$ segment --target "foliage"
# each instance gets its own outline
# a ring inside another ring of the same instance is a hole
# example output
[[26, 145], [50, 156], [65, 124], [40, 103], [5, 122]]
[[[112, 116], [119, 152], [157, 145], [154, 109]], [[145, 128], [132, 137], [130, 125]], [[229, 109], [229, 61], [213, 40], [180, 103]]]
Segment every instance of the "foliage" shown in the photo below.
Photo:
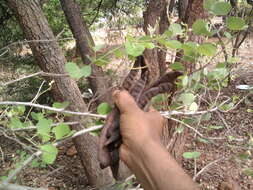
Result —
[[[177, 129], [176, 133], [182, 133], [185, 127], [198, 126], [201, 122], [209, 121], [212, 117], [211, 109], [217, 108], [221, 111], [228, 111], [234, 108], [241, 97], [230, 97], [229, 101], [223, 101], [219, 100], [219, 94], [222, 88], [228, 85], [228, 77], [230, 74], [230, 66], [238, 61], [236, 55], [226, 51], [222, 60], [215, 62], [214, 58], [222, 52], [225, 39], [233, 45], [237, 36], [248, 30], [251, 24], [250, 20], [246, 17], [242, 17], [238, 14], [232, 14], [232, 7], [228, 2], [215, 0], [206, 0], [204, 7], [210, 14], [210, 19], [199, 19], [193, 24], [192, 29], [178, 23], [171, 23], [170, 27], [161, 35], [156, 34], [137, 36], [127, 35], [126, 40], [124, 44], [98, 56], [101, 46], [95, 46], [93, 49], [96, 55], [93, 57], [89, 57], [92, 63], [104, 68], [110, 63], [113, 56], [119, 59], [126, 58], [133, 60], [138, 56], [143, 54], [144, 50], [158, 48], [172, 53], [183, 52], [182, 59], [169, 65], [172, 70], [182, 71], [185, 74], [179, 78], [177, 85], [179, 90], [173, 99], [170, 108], [181, 113], [194, 113], [200, 110], [201, 97], [204, 93], [212, 91], [217, 92], [217, 98], [214, 100], [207, 101], [206, 112], [200, 115], [187, 115], [180, 118], [180, 125]], [[35, 166], [51, 164], [55, 161], [58, 151], [53, 144], [72, 135], [76, 132], [71, 130], [70, 126], [63, 122], [67, 115], [45, 110], [20, 106], [1, 107], [2, 118], [1, 123], [11, 133], [16, 133], [15, 130], [22, 130], [22, 136], [30, 141], [32, 145], [43, 152], [41, 157], [42, 161], [38, 161], [33, 164]], [[83, 1], [79, 0], [84, 16], [88, 23], [97, 22], [97, 23], [112, 19], [119, 14], [131, 15], [132, 16], [137, 15], [143, 5], [143, 1], [129, 1], [125, 0], [121, 1], [102, 1], [102, 5], [98, 7], [100, 1]], [[58, 0], [54, 0], [44, 4], [43, 9], [55, 34], [60, 33], [64, 28], [66, 37], [70, 35], [68, 27], [66, 23]], [[91, 65], [83, 66], [71, 61], [65, 65], [65, 71], [72, 78], [78, 81], [91, 76]], [[197, 138], [199, 142], [206, 143], [210, 143], [208, 136], [210, 132], [224, 129], [224, 125], [209, 125], [206, 127], [200, 126], [201, 130], [205, 133]], [[109, 103], [103, 102], [94, 109], [99, 115], [107, 115], [111, 110]], [[169, 97], [164, 94], [160, 94], [152, 99], [152, 104], [158, 108], [163, 108], [160, 103], [166, 101]], [[191, 32], [195, 35], [203, 37], [204, 42], [200, 43], [189, 41], [176, 40], [179, 39], [188, 39]], [[45, 101], [51, 104], [53, 108], [67, 109], [70, 103], [68, 102], [57, 102]], [[212, 18], [221, 16], [225, 19], [221, 29], [215, 29]], [[183, 153], [184, 159], [196, 159], [200, 157], [201, 153], [197, 151]], [[217, 42], [211, 42], [207, 40], [215, 34], [222, 37], [223, 33], [225, 38]], [[191, 64], [197, 67], [193, 72], [189, 72], [185, 63]], [[116, 23], [122, 26], [129, 24], [131, 19], [126, 21], [120, 22], [120, 16]], [[19, 29], [15, 29], [10, 23], [9, 19], [5, 24], [9, 26], [11, 30], [17, 33]], [[38, 86], [42, 79], [32, 79], [33, 85]], [[247, 175], [252, 176], [252, 171], [245, 167], [244, 172]], [[42, 92], [47, 92], [51, 87], [51, 83], [42, 89]], [[29, 126], [35, 126], [35, 128], [31, 133], [23, 132], [28, 130]], [[230, 143], [234, 140], [234, 136], [225, 136]], [[37, 88], [29, 93], [35, 96]], [[30, 101], [32, 98], [27, 95], [27, 99], [23, 98], [22, 101], [26, 100]], [[10, 89], [9, 93], [14, 93], [17, 89]], [[98, 124], [93, 119], [90, 124]], [[27, 153], [22, 153], [22, 158], [26, 157]], [[212, 69], [206, 67], [212, 64]], [[97, 9], [101, 9], [99, 13], [97, 15]], [[250, 140], [248, 147], [252, 146]], [[249, 108], [248, 113], [253, 112]], [[45, 93], [39, 93], [40, 96]]]

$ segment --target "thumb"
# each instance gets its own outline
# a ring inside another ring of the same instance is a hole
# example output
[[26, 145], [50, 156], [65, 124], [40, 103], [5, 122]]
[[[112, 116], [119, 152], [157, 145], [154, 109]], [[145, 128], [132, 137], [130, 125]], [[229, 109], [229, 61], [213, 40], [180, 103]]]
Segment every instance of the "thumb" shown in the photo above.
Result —
[[115, 102], [115, 103], [119, 109], [121, 113], [121, 114], [126, 113], [132, 113], [137, 111], [141, 111], [141, 110], [136, 103], [133, 97], [125, 90], [119, 91], [121, 90], [115, 90], [113, 93], [113, 98]]

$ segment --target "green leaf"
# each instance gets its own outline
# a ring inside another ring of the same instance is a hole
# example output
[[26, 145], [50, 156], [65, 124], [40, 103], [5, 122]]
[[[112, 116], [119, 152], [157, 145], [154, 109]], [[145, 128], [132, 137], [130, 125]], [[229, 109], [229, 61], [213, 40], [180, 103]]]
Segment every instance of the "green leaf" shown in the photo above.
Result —
[[192, 111], [197, 111], [198, 109], [198, 104], [195, 102], [194, 102], [190, 105], [189, 110]]
[[227, 111], [233, 108], [234, 104], [235, 103], [231, 102], [227, 104], [225, 104], [221, 106], [220, 107], [221, 110]]
[[193, 31], [194, 34], [198, 35], [202, 35], [211, 36], [212, 34], [209, 30], [208, 23], [202, 19], [197, 19], [199, 20], [195, 21], [192, 27]]
[[243, 170], [243, 172], [245, 175], [253, 177], [253, 170], [249, 168], [247, 168]]
[[224, 33], [225, 37], [229, 38], [227, 39], [232, 39], [233, 35], [232, 37], [231, 33], [225, 31]]
[[235, 17], [231, 16], [232, 17], [228, 17], [226, 21], [226, 23], [227, 27], [231, 30], [244, 30], [247, 26], [245, 22], [245, 20], [243, 20], [243, 19], [239, 17]]
[[211, 125], [206, 128], [209, 130], [216, 130], [224, 128], [223, 126], [219, 126]]
[[109, 113], [111, 110], [111, 108], [109, 104], [105, 102], [101, 103], [97, 108], [97, 113], [102, 114], [100, 115], [105, 115]]
[[184, 105], [189, 105], [194, 102], [195, 98], [195, 95], [191, 93], [184, 93], [180, 95], [179, 100], [179, 101], [183, 102]]
[[135, 43], [130, 41], [126, 41], [125, 45], [126, 53], [129, 55], [136, 57], [140, 55], [144, 52], [145, 48], [145, 46], [141, 43]]
[[193, 151], [195, 152], [185, 152], [183, 153], [183, 157], [186, 159], [196, 159], [202, 154], [199, 152]]
[[217, 3], [217, 0], [205, 0], [204, 3], [204, 5], [203, 5], [206, 10], [211, 11], [212, 11], [212, 8], [215, 3]]
[[26, 109], [25, 106], [13, 106], [13, 108], [12, 108], [14, 112], [18, 115], [23, 115]]
[[37, 132], [42, 139], [42, 142], [46, 142], [50, 140], [50, 136], [49, 134], [51, 131], [51, 126], [53, 122], [51, 119], [47, 119], [43, 118], [42, 120], [41, 118], [37, 124]]
[[39, 120], [43, 118], [44, 118], [43, 113], [39, 112], [40, 113], [31, 112], [31, 115], [33, 119], [38, 121]]
[[100, 58], [97, 59], [92, 61], [92, 63], [98, 66], [103, 66], [108, 64], [109, 62], [108, 58], [104, 57]]
[[52, 131], [54, 133], [57, 140], [61, 139], [69, 134], [71, 131], [69, 126], [65, 124], [59, 124], [59, 125], [53, 128]]
[[147, 42], [145, 43], [142, 44], [146, 47], [145, 48], [151, 49], [155, 48], [155, 47], [154, 43], [150, 42]]
[[183, 64], [179, 62], [176, 62], [169, 65], [169, 67], [173, 70], [180, 71], [184, 71], [185, 69], [184, 65]]
[[82, 75], [80, 71], [80, 69], [76, 63], [72, 62], [69, 62], [65, 64], [65, 70], [67, 71], [71, 78], [78, 79], [82, 77]]
[[181, 35], [183, 34], [184, 30], [182, 28], [180, 24], [174, 23], [170, 25], [169, 29], [172, 33], [172, 36]]
[[10, 120], [10, 127], [13, 128], [23, 128], [24, 126], [22, 122], [21, 122], [19, 118], [15, 117], [12, 117]]
[[216, 80], [223, 80], [229, 73], [227, 69], [225, 68], [215, 68], [213, 71], [209, 72], [207, 76], [210, 81], [211, 78], [211, 80], [215, 79]]
[[180, 134], [181, 133], [184, 131], [184, 127], [182, 125], [176, 128], [176, 132]]
[[92, 70], [90, 65], [86, 65], [82, 67], [80, 71], [81, 75], [85, 77], [87, 77], [91, 75]]
[[176, 49], [180, 49], [182, 46], [181, 42], [180, 42], [177, 40], [166, 40], [168, 41], [164, 41], [163, 46], [164, 44], [167, 48]]
[[51, 144], [46, 144], [48, 145], [44, 145], [40, 147], [40, 148], [42, 152], [42, 159], [45, 163], [49, 164], [53, 164], [56, 158], [58, 153], [58, 149], [54, 146]]
[[214, 56], [217, 50], [217, 49], [215, 45], [211, 43], [205, 43], [203, 44], [202, 44], [197, 47], [197, 51], [201, 54], [207, 56]]
[[159, 95], [154, 96], [151, 101], [153, 103], [158, 103], [165, 102], [167, 99], [166, 95], [162, 94], [157, 94]]
[[200, 142], [207, 144], [210, 142], [206, 139], [198, 137], [197, 140]]
[[114, 51], [114, 56], [115, 54], [116, 58], [121, 58], [125, 55], [124, 54], [123, 50], [119, 49], [117, 49]]
[[240, 58], [238, 57], [229, 57], [227, 61], [230, 63], [238, 63], [240, 60]]
[[198, 45], [197, 43], [193, 42], [186, 42], [186, 43], [182, 45], [183, 51], [184, 49], [184, 54], [185, 56], [183, 57], [183, 61], [195, 62], [195, 61], [198, 56], [196, 49], [197, 49]]
[[187, 75], [184, 75], [182, 78], [182, 86], [185, 87], [189, 84], [188, 83], [189, 79]]
[[232, 7], [231, 7], [230, 3], [226, 2], [216, 2], [211, 8], [213, 14], [218, 15], [216, 16], [220, 16], [227, 15], [230, 11]]
[[212, 115], [211, 113], [206, 113], [207, 114], [203, 114], [201, 117], [201, 120], [204, 121], [209, 121], [211, 119]]
[[53, 107], [56, 108], [61, 109], [65, 109], [67, 106], [68, 108], [68, 106], [70, 103], [66, 101], [61, 103], [59, 102], [57, 102], [53, 103]]

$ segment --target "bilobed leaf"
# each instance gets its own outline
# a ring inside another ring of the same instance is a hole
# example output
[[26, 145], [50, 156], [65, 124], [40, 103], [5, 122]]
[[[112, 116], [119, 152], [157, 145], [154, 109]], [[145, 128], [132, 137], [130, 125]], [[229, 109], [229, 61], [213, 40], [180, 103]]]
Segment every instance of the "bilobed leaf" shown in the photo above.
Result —
[[182, 28], [180, 24], [174, 23], [170, 25], [169, 29], [172, 33], [173, 35], [172, 36], [180, 35], [183, 34], [184, 30]]
[[61, 139], [66, 136], [69, 135], [69, 134], [71, 131], [69, 126], [65, 124], [59, 124], [59, 125], [53, 128], [52, 133], [53, 131], [57, 140]]
[[39, 112], [40, 113], [31, 112], [31, 115], [33, 119], [38, 121], [39, 120], [43, 118], [44, 118], [43, 113]]
[[192, 27], [193, 31], [194, 34], [199, 35], [203, 35], [210, 36], [212, 34], [209, 30], [208, 24], [205, 20], [201, 19], [197, 19], [199, 20], [195, 21]]
[[184, 65], [182, 63], [178, 62], [175, 62], [169, 65], [169, 66], [172, 70], [179, 71], [184, 71], [185, 69]]
[[87, 77], [91, 75], [91, 72], [92, 70], [90, 65], [86, 65], [82, 67], [80, 71], [81, 75], [85, 77]]
[[197, 111], [198, 110], [198, 106], [196, 102], [194, 102], [189, 106], [189, 110], [192, 111]]
[[166, 101], [167, 97], [163, 94], [159, 94], [155, 96], [154, 96], [151, 101], [153, 102], [151, 103], [160, 103]]
[[196, 159], [202, 154], [199, 152], [193, 151], [195, 152], [187, 152], [183, 153], [183, 157], [186, 159]]
[[182, 125], [176, 128], [176, 132], [180, 134], [181, 133], [184, 131], [184, 127]]
[[205, 0], [204, 3], [204, 5], [203, 5], [206, 10], [211, 11], [212, 11], [212, 8], [215, 3], [217, 3], [217, 0]]
[[223, 80], [229, 73], [227, 69], [225, 68], [215, 68], [214, 70], [208, 73], [208, 76], [207, 74], [208, 79]]
[[185, 87], [189, 84], [188, 83], [189, 79], [187, 75], [184, 75], [182, 78], [182, 86]]
[[13, 106], [13, 111], [18, 115], [23, 115], [26, 109], [25, 106]]
[[202, 44], [197, 47], [197, 51], [201, 54], [207, 56], [214, 56], [217, 50], [217, 49], [215, 45], [211, 43], [205, 43], [203, 44]]
[[51, 126], [53, 122], [51, 119], [47, 119], [43, 118], [42, 119], [41, 118], [37, 124], [37, 132], [41, 137], [43, 142], [48, 142], [46, 141], [50, 140], [50, 134], [49, 134], [51, 131]]
[[53, 107], [56, 108], [61, 109], [65, 109], [67, 106], [68, 108], [69, 102], [65, 101], [66, 102], [57, 102], [53, 103]]
[[229, 39], [233, 38], [232, 37], [231, 33], [225, 31], [224, 33], [225, 37], [227, 37]]
[[65, 70], [67, 71], [71, 78], [78, 79], [82, 77], [82, 75], [80, 71], [80, 69], [77, 65], [77, 64], [73, 62], [69, 62], [65, 64]]
[[247, 26], [244, 19], [243, 19], [239, 17], [230, 16], [232, 17], [228, 17], [226, 21], [226, 23], [227, 27], [231, 30], [242, 30], [246, 28]]
[[206, 113], [207, 114], [203, 114], [201, 117], [201, 120], [204, 121], [209, 121], [211, 119], [212, 115], [211, 113]]
[[180, 95], [179, 100], [179, 101], [183, 102], [184, 105], [189, 105], [194, 102], [195, 98], [195, 95], [191, 93], [184, 93]]
[[125, 55], [124, 54], [123, 50], [119, 49], [117, 49], [114, 51], [114, 56], [115, 54], [116, 58], [121, 58]]
[[15, 117], [12, 117], [10, 120], [10, 127], [13, 128], [23, 128], [24, 126], [22, 122], [21, 122], [19, 118]]
[[164, 42], [163, 45], [164, 45], [168, 48], [175, 49], [180, 49], [182, 46], [181, 42], [180, 42], [177, 40], [168, 40]]
[[155, 48], [155, 47], [154, 43], [150, 42], [146, 42], [142, 44], [146, 47], [145, 48], [151, 49]]
[[51, 144], [46, 144], [48, 145], [44, 145], [40, 147], [40, 148], [42, 152], [42, 159], [45, 163], [49, 164], [53, 164], [56, 158], [58, 153], [58, 149], [54, 146]]
[[111, 108], [109, 104], [105, 102], [101, 103], [97, 108], [97, 113], [102, 114], [100, 115], [105, 115], [109, 113], [111, 110]]
[[145, 48], [145, 45], [141, 44], [143, 43], [138, 43], [130, 41], [126, 41], [125, 45], [126, 53], [129, 55], [136, 57], [140, 55], [144, 52]]
[[218, 16], [220, 16], [227, 15], [230, 11], [232, 7], [231, 7], [230, 3], [226, 2], [216, 2], [211, 8], [212, 13]]

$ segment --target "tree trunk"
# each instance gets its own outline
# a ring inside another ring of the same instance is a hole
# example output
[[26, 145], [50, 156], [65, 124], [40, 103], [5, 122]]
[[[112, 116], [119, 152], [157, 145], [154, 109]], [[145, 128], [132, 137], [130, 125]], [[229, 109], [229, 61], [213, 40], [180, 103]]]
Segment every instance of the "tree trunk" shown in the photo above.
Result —
[[[168, 1], [166, 0], [150, 0], [147, 9], [143, 14], [144, 20], [144, 24], [143, 28], [145, 33], [149, 36], [149, 32], [148, 29], [150, 26], [156, 29], [156, 34], [161, 34], [168, 28], [169, 24], [168, 18], [167, 15], [167, 9]], [[151, 82], [155, 80], [162, 74], [166, 71], [166, 53], [162, 51], [157, 48], [151, 50], [147, 49], [145, 50], [144, 55], [150, 74], [149, 78], [149, 82]]]
[[[40, 7], [38, 1], [16, 0], [8, 0], [9, 5], [15, 13], [27, 40], [34, 40], [34, 42], [29, 43], [36, 60], [42, 70], [46, 72], [61, 74], [65, 74], [64, 67], [66, 60], [61, 50], [58, 45], [56, 40]], [[81, 159], [83, 165], [90, 185], [99, 186], [112, 182], [112, 178], [108, 170], [101, 170], [97, 160], [97, 139], [87, 133], [86, 135], [80, 136], [74, 139], [74, 143]], [[57, 97], [57, 100], [66, 101], [70, 102], [70, 109], [74, 111], [86, 111], [87, 107], [82, 98], [81, 94], [75, 81], [68, 77], [55, 77], [53, 78], [48, 78], [48, 82], [54, 80], [53, 94]], [[78, 116], [71, 116], [70, 120], [81, 121], [85, 119]], [[75, 125], [72, 129], [78, 130], [82, 129], [82, 125]]]
[[[150, 0], [148, 6], [147, 10], [144, 14], [144, 30], [146, 34], [149, 34], [148, 25], [153, 27], [157, 25], [156, 32], [157, 34], [161, 34], [168, 28], [169, 24], [167, 15], [167, 11], [168, 1], [164, 0], [160, 0], [158, 1], [154, 0]], [[182, 159], [183, 148], [187, 137], [184, 133], [181, 134], [175, 133], [177, 125], [174, 121], [168, 120], [163, 131], [163, 143], [171, 153], [179, 164]], [[151, 81], [154, 80], [161, 75], [167, 70], [165, 61], [166, 59], [166, 53], [158, 50], [159, 49], [154, 49], [150, 50], [145, 50], [144, 55], [147, 64], [149, 69]]]
[[[90, 64], [90, 59], [87, 57], [94, 57], [94, 52], [92, 48], [94, 46], [94, 42], [87, 26], [84, 20], [81, 15], [81, 13], [80, 6], [73, 0], [60, 0], [62, 8], [66, 17], [67, 21], [74, 36], [76, 40], [77, 47], [81, 56], [82, 60], [84, 64]], [[109, 96], [107, 95], [111, 92], [108, 91], [108, 81], [105, 76], [103, 72], [102, 68], [94, 64], [91, 64], [92, 69], [92, 73], [91, 77], [88, 78], [93, 93], [100, 95], [98, 99], [99, 104], [100, 103], [105, 101], [110, 102]]]

